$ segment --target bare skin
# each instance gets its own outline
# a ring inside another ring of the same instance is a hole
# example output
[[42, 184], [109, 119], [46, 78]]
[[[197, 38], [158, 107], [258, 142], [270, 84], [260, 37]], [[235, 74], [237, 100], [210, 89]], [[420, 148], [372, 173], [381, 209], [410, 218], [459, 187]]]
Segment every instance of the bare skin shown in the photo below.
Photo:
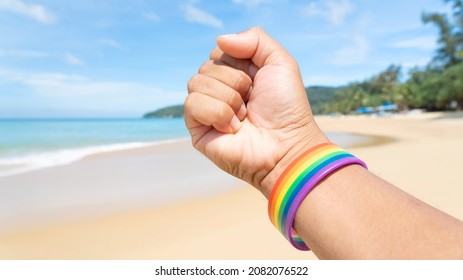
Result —
[[[260, 28], [255, 27], [238, 34], [218, 36], [217, 47], [211, 52], [210, 57], [188, 83], [188, 96], [185, 102], [185, 121], [191, 135], [193, 145], [224, 171], [248, 182], [268, 197], [277, 178], [298, 155], [319, 143], [329, 142], [315, 122], [307, 99], [297, 63], [286, 50]], [[454, 259], [463, 258], [463, 223], [401, 191], [392, 185], [359, 166], [351, 165], [336, 172], [320, 183], [306, 198], [297, 212], [294, 227], [317, 256], [326, 259]]]

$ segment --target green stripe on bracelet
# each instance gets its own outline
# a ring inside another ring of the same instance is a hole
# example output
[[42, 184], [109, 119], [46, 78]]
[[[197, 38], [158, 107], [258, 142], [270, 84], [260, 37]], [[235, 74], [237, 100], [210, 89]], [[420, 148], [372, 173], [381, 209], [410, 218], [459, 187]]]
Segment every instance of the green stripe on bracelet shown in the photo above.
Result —
[[294, 218], [298, 208], [308, 193], [324, 178], [335, 171], [344, 166], [352, 164], [359, 164], [367, 168], [363, 162], [335, 144], [329, 143], [323, 143], [312, 148], [297, 158], [292, 162], [278, 179], [273, 188], [269, 199], [268, 210], [269, 216], [271, 221], [275, 226], [290, 242], [295, 247], [301, 250], [309, 250], [308, 247], [293, 228]]

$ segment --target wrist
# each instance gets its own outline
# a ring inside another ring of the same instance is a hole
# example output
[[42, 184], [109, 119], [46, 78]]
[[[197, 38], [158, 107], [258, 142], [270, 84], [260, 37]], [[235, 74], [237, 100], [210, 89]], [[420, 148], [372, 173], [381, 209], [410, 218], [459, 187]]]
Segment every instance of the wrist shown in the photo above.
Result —
[[295, 217], [299, 207], [313, 189], [326, 178], [343, 167], [353, 164], [359, 164], [366, 168], [365, 163], [340, 147], [330, 142], [317, 145], [302, 153], [293, 161], [290, 164], [279, 177], [274, 186], [269, 197], [268, 208], [269, 217], [272, 223], [294, 247], [300, 250], [311, 250], [305, 242], [294, 228]]
[[312, 133], [306, 133], [304, 137], [301, 137], [301, 139], [290, 144], [288, 150], [281, 159], [277, 162], [272, 170], [261, 180], [259, 189], [260, 189], [264, 196], [268, 199], [273, 188], [275, 184], [279, 177], [294, 160], [301, 154], [313, 147], [319, 144], [329, 142], [329, 140], [323, 132], [315, 124], [315, 128], [309, 130]]

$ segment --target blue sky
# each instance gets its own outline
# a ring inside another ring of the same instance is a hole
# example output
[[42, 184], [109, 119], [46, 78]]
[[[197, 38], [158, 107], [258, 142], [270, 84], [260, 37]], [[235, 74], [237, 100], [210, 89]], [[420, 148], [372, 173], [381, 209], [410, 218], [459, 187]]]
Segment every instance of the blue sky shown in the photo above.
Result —
[[436, 47], [437, 30], [434, 26], [421, 24], [422, 11], [448, 12], [449, 8], [441, 0], [330, 0], [300, 1], [278, 0], [226, 0], [222, 1], [202, 0], [154, 1], [92, 0], [67, 1], [49, 0], [0, 0], [0, 117], [137, 117], [148, 111], [167, 105], [183, 103], [186, 93], [186, 83], [208, 57], [209, 51], [214, 47], [216, 35], [238, 32], [255, 25], [263, 27], [286, 47], [298, 59], [305, 85], [340, 85], [367, 78], [393, 63], [402, 65], [405, 71], [413, 66], [424, 66], [431, 58]]

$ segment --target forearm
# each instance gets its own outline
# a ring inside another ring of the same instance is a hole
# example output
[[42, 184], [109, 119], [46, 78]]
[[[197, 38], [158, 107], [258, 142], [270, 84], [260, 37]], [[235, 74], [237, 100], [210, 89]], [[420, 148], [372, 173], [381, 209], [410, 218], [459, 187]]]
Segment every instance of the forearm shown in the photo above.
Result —
[[[348, 153], [333, 145], [317, 145], [329, 141], [318, 127], [313, 118], [296, 62], [278, 43], [260, 28], [252, 28], [241, 33], [217, 37], [217, 47], [211, 53], [210, 58], [188, 84], [188, 96], [185, 102], [185, 121], [191, 135], [194, 146], [225, 171], [252, 184], [268, 198], [280, 175], [291, 165], [291, 175], [280, 182], [277, 191], [273, 192], [269, 209], [272, 221], [298, 248], [305, 249], [300, 239], [290, 231], [296, 211], [294, 226], [306, 244], [321, 258], [463, 258], [463, 223], [406, 194], [358, 165], [350, 165], [332, 173], [334, 169], [353, 163], [364, 164]], [[296, 212], [297, 207], [301, 201], [297, 195], [301, 190], [308, 194]], [[313, 156], [305, 152], [312, 148], [318, 153]], [[305, 164], [290, 165], [297, 158]], [[290, 193], [289, 197], [280, 195]]]
[[324, 259], [363, 259], [367, 258], [382, 259], [436, 259], [463, 258], [463, 224], [459, 221], [410, 196], [361, 167], [357, 165], [350, 165], [332, 174], [319, 184], [305, 199], [297, 212], [294, 226], [303, 239], [318, 257]]
[[[398, 259], [436, 259], [463, 258], [463, 223], [411, 196], [375, 175], [359, 165], [349, 165], [332, 173], [321, 181], [316, 186], [305, 198], [296, 213], [293, 226], [304, 241], [320, 259], [363, 259], [367, 258]], [[261, 189], [267, 197], [278, 178], [299, 155], [319, 144], [328, 141], [317, 125], [310, 139], [295, 145], [277, 164], [264, 180]]]

